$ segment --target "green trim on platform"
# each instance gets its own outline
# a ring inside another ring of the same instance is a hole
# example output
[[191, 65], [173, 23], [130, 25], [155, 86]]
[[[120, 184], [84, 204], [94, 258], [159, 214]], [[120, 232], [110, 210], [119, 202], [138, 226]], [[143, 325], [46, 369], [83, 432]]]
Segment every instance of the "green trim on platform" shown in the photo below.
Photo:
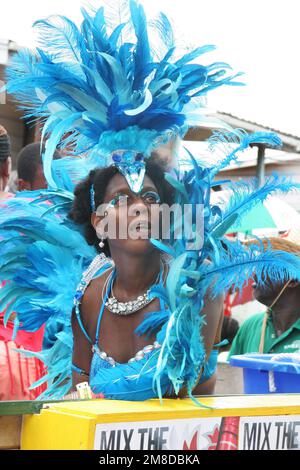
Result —
[[0, 402], [0, 416], [18, 415], [31, 414], [38, 414], [43, 406], [43, 402], [31, 401], [7, 401], [5, 402]]
[[[39, 414], [44, 405], [64, 402], [66, 402], [62, 400], [54, 401], [39, 401], [0, 401], [0, 416], [13, 416], [18, 415], [35, 414]], [[87, 401], [85, 400], [71, 400], [74, 401]]]

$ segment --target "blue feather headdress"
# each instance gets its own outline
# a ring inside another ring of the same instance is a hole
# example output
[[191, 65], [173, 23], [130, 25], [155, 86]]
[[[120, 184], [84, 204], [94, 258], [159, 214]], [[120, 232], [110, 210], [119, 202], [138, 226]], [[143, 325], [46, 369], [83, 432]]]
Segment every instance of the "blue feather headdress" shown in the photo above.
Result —
[[[165, 15], [160, 14], [157, 20], [148, 24], [142, 6], [135, 0], [126, 0], [128, 13], [124, 20], [118, 16], [115, 24], [102, 6], [93, 15], [82, 8], [83, 22], [79, 28], [65, 16], [52, 16], [44, 20], [37, 21], [34, 25], [40, 32], [39, 48], [35, 52], [23, 51], [15, 56], [7, 73], [7, 90], [19, 100], [26, 117], [43, 123], [42, 139], [48, 138], [45, 152], [43, 156], [45, 176], [51, 188], [58, 187], [51, 169], [52, 156], [57, 146], [64, 148], [75, 155], [86, 156], [88, 166], [106, 166], [114, 163], [126, 177], [131, 188], [137, 193], [143, 181], [144, 158], [150, 156], [153, 149], [179, 135], [183, 135], [190, 126], [198, 125], [206, 121], [203, 109], [203, 99], [207, 92], [224, 84], [239, 85], [234, 80], [239, 74], [233, 76], [225, 74], [230, 67], [224, 63], [214, 63], [205, 66], [192, 62], [203, 54], [215, 48], [210, 45], [191, 50], [178, 59], [171, 26]], [[151, 45], [152, 32], [159, 44]]]

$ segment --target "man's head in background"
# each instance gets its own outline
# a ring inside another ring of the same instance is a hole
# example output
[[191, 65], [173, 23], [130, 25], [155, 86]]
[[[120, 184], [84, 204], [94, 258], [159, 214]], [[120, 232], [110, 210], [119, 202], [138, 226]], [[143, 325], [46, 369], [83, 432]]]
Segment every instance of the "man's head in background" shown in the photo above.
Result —
[[[264, 305], [270, 307], [278, 297], [276, 301], [276, 305], [286, 302], [287, 304], [291, 303], [293, 298], [300, 299], [300, 282], [296, 279], [286, 279], [286, 281], [278, 282], [266, 278], [265, 284], [259, 285], [254, 282], [253, 285], [253, 294], [254, 298]], [[264, 238], [259, 242], [255, 240], [249, 240], [249, 245], [262, 244], [265, 250], [271, 249], [274, 251], [280, 251], [300, 256], [300, 245], [285, 238], [277, 237]]]
[[10, 139], [5, 128], [0, 125], [0, 191], [4, 191], [7, 185], [10, 174], [11, 166], [11, 150]]
[[[41, 142], [36, 142], [27, 145], [22, 149], [18, 155], [17, 160], [18, 187], [19, 191], [29, 190], [30, 191], [42, 189], [47, 189], [47, 182], [44, 175], [42, 163], [41, 148]], [[56, 151], [53, 157], [54, 161], [61, 158], [60, 152]], [[44, 146], [42, 150], [44, 152]]]

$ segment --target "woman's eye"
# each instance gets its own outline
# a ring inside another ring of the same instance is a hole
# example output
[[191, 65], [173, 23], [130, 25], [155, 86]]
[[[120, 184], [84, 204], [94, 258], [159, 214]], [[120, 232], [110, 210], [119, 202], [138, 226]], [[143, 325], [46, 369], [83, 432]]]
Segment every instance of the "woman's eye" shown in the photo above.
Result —
[[128, 195], [124, 194], [120, 194], [122, 195], [118, 195], [110, 201], [109, 205], [114, 206], [121, 206], [126, 204], [128, 199]]
[[148, 203], [152, 204], [156, 204], [161, 202], [160, 199], [159, 195], [155, 192], [150, 191], [143, 194], [143, 200], [147, 202]]

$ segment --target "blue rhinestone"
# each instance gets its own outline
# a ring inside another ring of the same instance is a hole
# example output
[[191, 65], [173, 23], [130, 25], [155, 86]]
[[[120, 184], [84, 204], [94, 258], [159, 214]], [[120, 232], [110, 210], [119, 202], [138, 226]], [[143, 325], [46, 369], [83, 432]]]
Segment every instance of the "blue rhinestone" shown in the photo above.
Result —
[[133, 157], [133, 153], [132, 151], [128, 151], [124, 153], [123, 156], [124, 160], [127, 162], [132, 161]]
[[139, 161], [143, 160], [143, 154], [141, 153], [139, 153], [137, 154], [135, 159], [137, 160], [135, 161]]
[[121, 155], [117, 154], [113, 154], [112, 159], [113, 161], [117, 163], [121, 162], [122, 158]]

